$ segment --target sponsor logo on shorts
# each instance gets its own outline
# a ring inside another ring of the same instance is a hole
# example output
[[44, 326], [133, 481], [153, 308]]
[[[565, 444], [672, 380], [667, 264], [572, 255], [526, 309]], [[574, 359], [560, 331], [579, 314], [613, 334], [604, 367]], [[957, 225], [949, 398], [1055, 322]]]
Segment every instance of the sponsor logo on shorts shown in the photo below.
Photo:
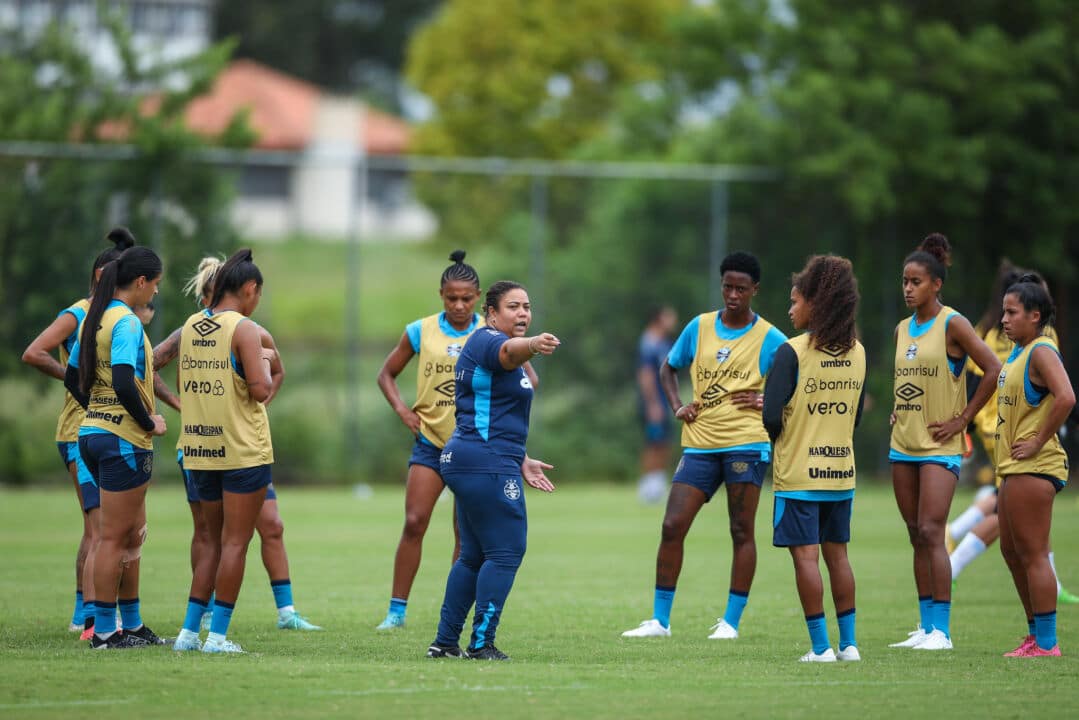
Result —
[[152, 474], [153, 460], [152, 453], [148, 453], [145, 457], [143, 461], [143, 469], [144, 473], [148, 475]]
[[441, 453], [439, 458], [440, 464], [450, 464], [452, 461], [452, 451], [446, 452]]
[[520, 498], [521, 494], [521, 489], [519, 484], [514, 479], [510, 479], [506, 483], [503, 489], [505, 496], [511, 500], [516, 500]]
[[215, 437], [223, 435], [223, 427], [215, 425], [195, 424], [185, 424], [183, 427], [183, 433], [190, 435], [194, 435], [208, 437]]
[[736, 461], [731, 464], [732, 471], [737, 474], [744, 474], [749, 470], [749, 466], [748, 462], [740, 461]]
[[522, 376], [520, 380], [520, 385], [522, 388], [531, 390], [532, 386], [531, 382], [527, 376]]

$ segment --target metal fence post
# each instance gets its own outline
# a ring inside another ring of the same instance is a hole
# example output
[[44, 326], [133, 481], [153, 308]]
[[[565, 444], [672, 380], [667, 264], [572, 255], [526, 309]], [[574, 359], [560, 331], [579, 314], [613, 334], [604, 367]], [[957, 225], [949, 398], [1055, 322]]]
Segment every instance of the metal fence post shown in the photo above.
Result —
[[718, 179], [714, 179], [711, 184], [710, 213], [711, 217], [710, 236], [709, 287], [709, 308], [718, 308], [722, 307], [722, 280], [720, 269], [723, 258], [727, 255], [728, 237], [728, 189], [726, 181]]

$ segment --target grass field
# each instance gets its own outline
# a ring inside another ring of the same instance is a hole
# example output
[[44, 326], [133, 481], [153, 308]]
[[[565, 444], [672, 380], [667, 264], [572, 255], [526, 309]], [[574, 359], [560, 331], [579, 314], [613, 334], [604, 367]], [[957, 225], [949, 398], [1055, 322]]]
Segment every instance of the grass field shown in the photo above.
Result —
[[[628, 488], [582, 486], [566, 481], [552, 497], [530, 492], [530, 546], [500, 629], [498, 645], [514, 658], [508, 664], [425, 660], [422, 653], [433, 637], [450, 552], [449, 501], [440, 504], [428, 536], [425, 559], [412, 594], [407, 628], [387, 635], [372, 630], [384, 614], [401, 517], [402, 490], [380, 488], [368, 499], [344, 490], [280, 491], [297, 608], [327, 631], [301, 635], [275, 630], [272, 598], [255, 540], [230, 636], [250, 652], [236, 658], [177, 653], [164, 648], [94, 654], [66, 632], [72, 597], [71, 565], [80, 521], [69, 491], [0, 491], [0, 717], [82, 717], [116, 711], [128, 717], [353, 717], [700, 717], [1071, 717], [1079, 698], [1079, 606], [1060, 610], [1061, 660], [1006, 660], [999, 655], [1015, 646], [1024, 629], [1019, 605], [996, 547], [963, 575], [953, 602], [954, 652], [918, 654], [885, 646], [906, 636], [917, 620], [907, 541], [886, 485], [859, 490], [850, 555], [858, 583], [858, 637], [863, 663], [808, 666], [795, 661], [809, 647], [787, 554], [769, 546], [770, 491], [766, 491], [758, 519], [759, 567], [738, 641], [708, 641], [709, 627], [725, 607], [729, 553], [724, 503], [705, 508], [690, 536], [669, 639], [627, 641], [618, 635], [650, 615], [653, 565], [661, 508], [639, 506]], [[161, 634], [176, 634], [188, 592], [189, 516], [179, 485], [161, 484], [149, 496], [150, 537], [144, 552], [141, 599], [145, 621]], [[1054, 536], [1062, 578], [1079, 587], [1079, 506], [1069, 490], [1057, 500]], [[836, 641], [834, 610], [827, 604], [832, 640]]]

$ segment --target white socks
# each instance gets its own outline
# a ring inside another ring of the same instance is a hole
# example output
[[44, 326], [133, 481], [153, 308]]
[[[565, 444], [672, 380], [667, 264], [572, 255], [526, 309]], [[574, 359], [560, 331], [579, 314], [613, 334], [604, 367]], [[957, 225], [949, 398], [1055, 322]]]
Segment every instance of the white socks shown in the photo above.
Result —
[[953, 580], [957, 579], [962, 570], [986, 550], [986, 544], [976, 535], [972, 533], [968, 533], [962, 540], [953, 552], [949, 557], [951, 564]]
[[985, 516], [982, 512], [976, 505], [972, 505], [965, 510], [958, 518], [949, 524], [947, 529], [953, 540], [958, 541], [964, 538], [970, 531], [976, 525], [983, 520]]

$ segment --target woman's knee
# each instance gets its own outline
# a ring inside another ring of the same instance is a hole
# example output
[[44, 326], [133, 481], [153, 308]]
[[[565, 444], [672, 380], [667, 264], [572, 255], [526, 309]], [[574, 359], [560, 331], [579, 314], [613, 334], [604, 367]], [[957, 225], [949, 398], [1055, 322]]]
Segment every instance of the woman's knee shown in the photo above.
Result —
[[404, 523], [403, 535], [409, 539], [418, 540], [423, 538], [429, 525], [431, 514], [418, 511], [406, 511], [405, 524]]
[[282, 541], [284, 530], [283, 522], [279, 515], [275, 515], [265, 520], [260, 519], [257, 528], [260, 536], [264, 542], [269, 541]]

